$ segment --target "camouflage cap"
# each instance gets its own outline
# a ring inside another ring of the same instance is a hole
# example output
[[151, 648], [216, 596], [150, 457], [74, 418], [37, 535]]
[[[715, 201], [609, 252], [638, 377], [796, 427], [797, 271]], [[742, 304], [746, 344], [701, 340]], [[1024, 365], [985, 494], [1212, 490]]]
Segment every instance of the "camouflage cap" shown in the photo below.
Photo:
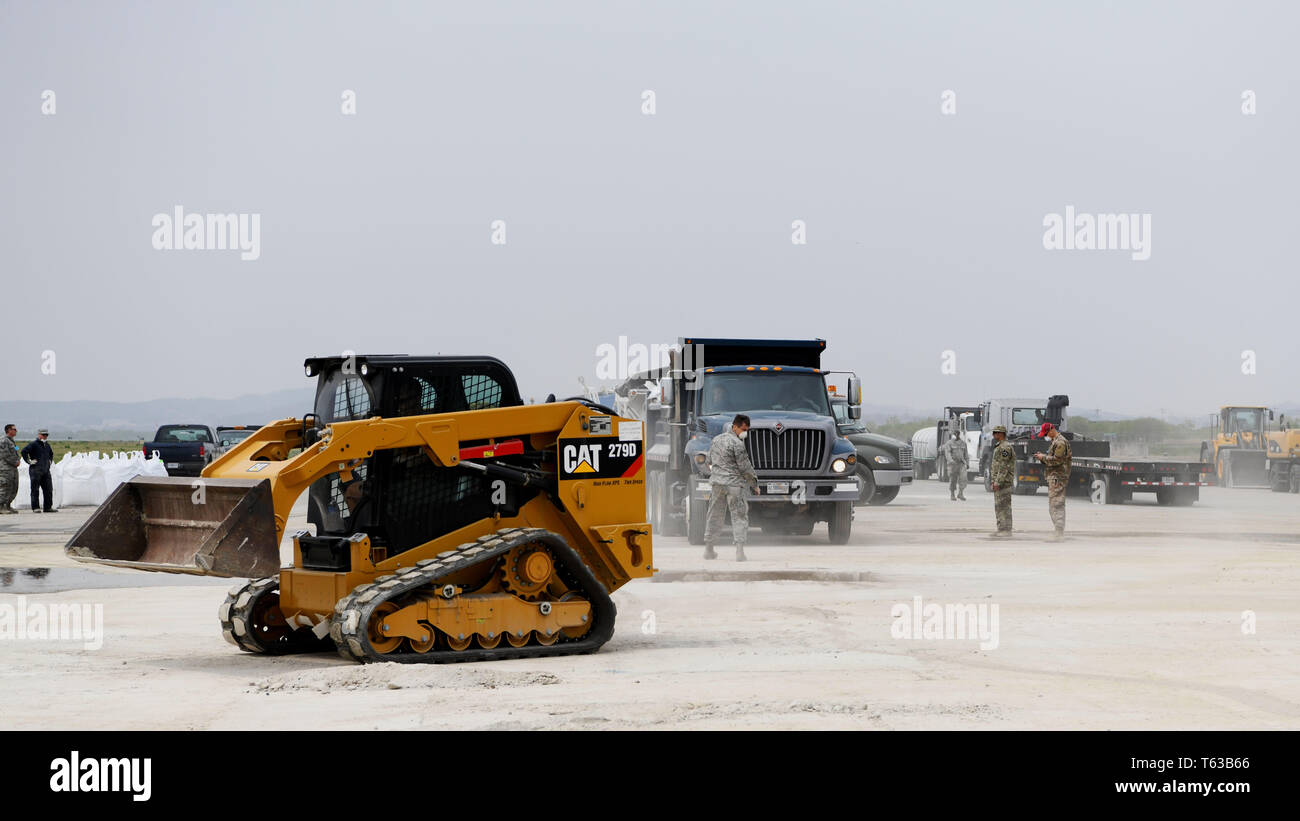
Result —
[[998, 425], [993, 428], [992, 433], [999, 433], [1006, 434], [1007, 430], [1005, 426], [1001, 425]]

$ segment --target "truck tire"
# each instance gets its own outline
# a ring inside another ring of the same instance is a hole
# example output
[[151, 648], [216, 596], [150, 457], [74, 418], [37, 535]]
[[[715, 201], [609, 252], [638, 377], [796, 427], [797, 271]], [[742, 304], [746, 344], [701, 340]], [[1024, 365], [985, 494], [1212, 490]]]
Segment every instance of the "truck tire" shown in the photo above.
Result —
[[936, 479], [940, 482], [947, 482], [948, 480], [946, 464], [946, 459], [936, 461]]
[[704, 545], [704, 539], [707, 516], [707, 507], [691, 499], [691, 495], [688, 491], [686, 498], [687, 535], [689, 544], [694, 545]]
[[659, 484], [659, 476], [657, 472], [647, 470], [645, 479], [646, 495], [646, 511], [647, 519], [651, 526], [653, 532], [657, 534], [661, 532], [661, 512], [658, 508], [660, 503]]
[[844, 545], [849, 541], [854, 507], [853, 502], [835, 502], [830, 520], [828, 522], [828, 533], [830, 543], [834, 545]]
[[1089, 496], [1094, 503], [1105, 505], [1118, 503], [1115, 499], [1111, 483], [1111, 478], [1105, 473], [1094, 473], [1090, 475]]
[[1300, 465], [1293, 465], [1291, 469], [1290, 478], [1290, 493], [1300, 493]]
[[1230, 451], [1220, 454], [1218, 465], [1219, 466], [1218, 473], [1220, 477], [1221, 486], [1228, 488], [1233, 488], [1232, 469], [1232, 464], [1230, 456]]
[[859, 464], [856, 469], [857, 477], [860, 484], [860, 490], [858, 499], [856, 503], [860, 505], [865, 504], [871, 504], [877, 490], [871, 470], [865, 465]]
[[1290, 491], [1291, 479], [1288, 470], [1276, 470], [1270, 469], [1268, 477], [1271, 492], [1285, 493]]
[[888, 504], [894, 500], [900, 492], [901, 486], [891, 486], [877, 489], [874, 496], [872, 496], [868, 502], [869, 505], [880, 506]]
[[983, 476], [983, 482], [985, 491], [991, 493], [993, 492], [991, 477], [991, 464], [981, 462], [981, 472]]

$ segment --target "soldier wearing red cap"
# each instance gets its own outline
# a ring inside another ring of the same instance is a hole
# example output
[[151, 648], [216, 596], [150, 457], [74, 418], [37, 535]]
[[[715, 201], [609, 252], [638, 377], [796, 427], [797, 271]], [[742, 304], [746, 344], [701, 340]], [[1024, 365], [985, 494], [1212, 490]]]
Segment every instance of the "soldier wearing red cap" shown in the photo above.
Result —
[[1040, 429], [1039, 436], [1048, 438], [1050, 442], [1047, 452], [1033, 454], [1044, 465], [1049, 491], [1049, 510], [1052, 522], [1055, 528], [1055, 536], [1058, 540], [1064, 538], [1065, 524], [1065, 494], [1072, 463], [1072, 452], [1068, 441], [1051, 423], [1044, 423]]

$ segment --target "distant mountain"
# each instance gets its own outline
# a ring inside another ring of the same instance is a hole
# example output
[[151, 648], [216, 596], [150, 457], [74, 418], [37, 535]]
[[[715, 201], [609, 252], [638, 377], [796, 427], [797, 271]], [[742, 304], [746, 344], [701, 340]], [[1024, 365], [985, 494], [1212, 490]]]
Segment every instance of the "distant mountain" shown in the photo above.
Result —
[[48, 428], [52, 439], [77, 439], [106, 440], [148, 437], [163, 423], [203, 423], [214, 427], [220, 425], [260, 424], [309, 412], [314, 401], [314, 387], [227, 399], [161, 399], [130, 403], [94, 401], [0, 401], [0, 422], [18, 424], [21, 437], [30, 437], [40, 427]]

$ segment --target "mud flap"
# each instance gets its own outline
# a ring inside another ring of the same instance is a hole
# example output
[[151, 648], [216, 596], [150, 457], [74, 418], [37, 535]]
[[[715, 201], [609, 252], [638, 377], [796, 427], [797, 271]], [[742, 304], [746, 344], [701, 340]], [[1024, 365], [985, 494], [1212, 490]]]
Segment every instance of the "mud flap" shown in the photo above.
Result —
[[65, 554], [76, 561], [152, 571], [230, 577], [258, 578], [278, 573], [281, 559], [269, 480], [138, 477], [118, 486], [65, 546]]

